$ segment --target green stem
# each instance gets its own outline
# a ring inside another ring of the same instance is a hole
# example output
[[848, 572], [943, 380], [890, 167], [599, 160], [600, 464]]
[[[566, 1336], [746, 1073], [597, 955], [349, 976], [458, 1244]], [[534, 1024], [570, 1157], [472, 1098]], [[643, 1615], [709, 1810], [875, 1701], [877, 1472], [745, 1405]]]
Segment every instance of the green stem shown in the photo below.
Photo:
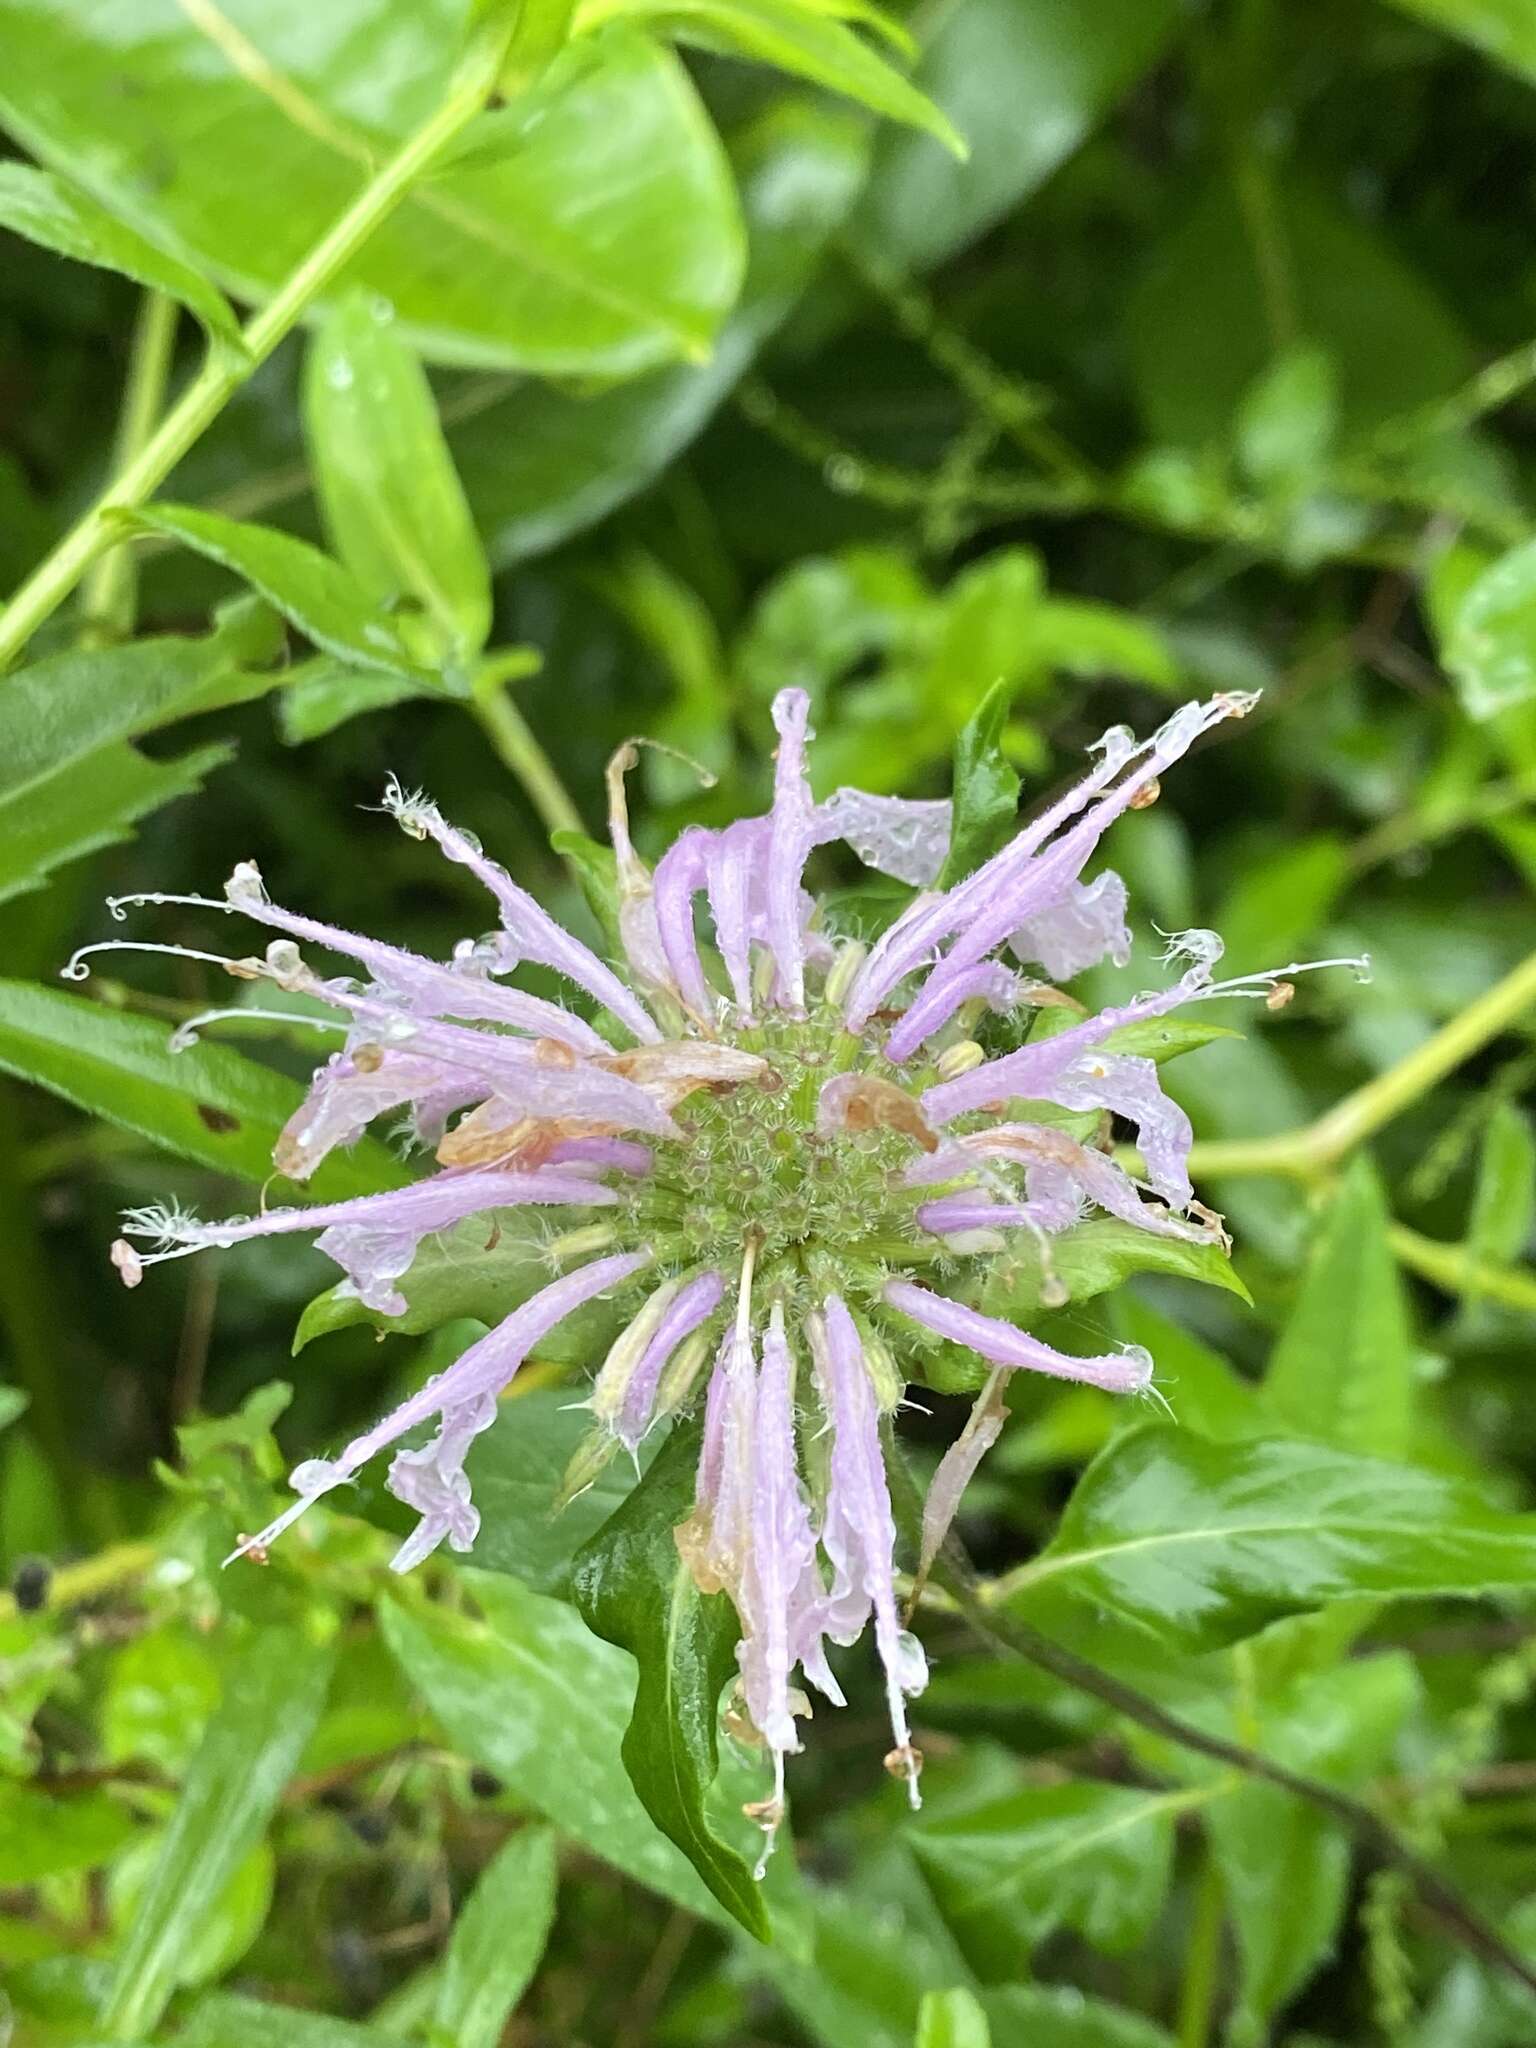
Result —
[[1207, 1844], [1204, 1851], [1185, 1954], [1177, 2024], [1177, 2048], [1208, 2048], [1219, 1971], [1224, 1902], [1222, 1887], [1214, 1856]]
[[554, 767], [498, 675], [488, 671], [477, 684], [474, 701], [474, 713], [503, 764], [518, 779], [548, 832], [585, 830], [582, 819]]
[[291, 331], [311, 304], [401, 201], [412, 184], [483, 106], [496, 82], [502, 52], [486, 42], [462, 68], [447, 98], [376, 174], [242, 332], [240, 348], [214, 346], [198, 376], [133, 459], [126, 463], [90, 508], [14, 596], [0, 620], [0, 670], [14, 661], [37, 630], [69, 596], [93, 561], [112, 543], [114, 515], [142, 505], [197, 441], [239, 387]]
[[1210, 1141], [1191, 1148], [1190, 1171], [1212, 1177], [1274, 1174], [1305, 1180], [1323, 1179], [1340, 1161], [1498, 1035], [1536, 1009], [1536, 954], [1530, 956], [1396, 1065], [1347, 1096], [1313, 1124], [1299, 1130], [1252, 1141]]
[[1464, 1247], [1439, 1243], [1396, 1223], [1388, 1229], [1388, 1242], [1399, 1263], [1446, 1292], [1474, 1299], [1492, 1300], [1519, 1311], [1536, 1314], [1536, 1273], [1524, 1269], [1491, 1264], [1468, 1252]]
[[[176, 301], [156, 291], [146, 290], [141, 297], [133, 334], [121, 412], [113, 452], [114, 473], [127, 469], [147, 446], [162, 411], [175, 347], [180, 308]], [[110, 644], [130, 637], [136, 620], [137, 560], [133, 547], [124, 541], [100, 555], [84, 585], [83, 602], [88, 637]]]

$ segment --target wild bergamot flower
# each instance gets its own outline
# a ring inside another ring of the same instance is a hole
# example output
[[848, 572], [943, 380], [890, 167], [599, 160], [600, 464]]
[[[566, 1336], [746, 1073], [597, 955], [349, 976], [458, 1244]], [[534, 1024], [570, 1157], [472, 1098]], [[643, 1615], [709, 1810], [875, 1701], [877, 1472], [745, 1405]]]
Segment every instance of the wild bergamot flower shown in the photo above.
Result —
[[[602, 1446], [636, 1448], [647, 1431], [682, 1408], [708, 1365], [695, 1510], [676, 1540], [701, 1588], [728, 1592], [740, 1619], [741, 1711], [773, 1756], [774, 1794], [757, 1809], [771, 1840], [804, 1701], [794, 1674], [841, 1704], [826, 1646], [852, 1644], [873, 1618], [894, 1739], [887, 1765], [918, 1791], [906, 1701], [925, 1684], [926, 1661], [898, 1615], [882, 1424], [941, 1343], [966, 1347], [995, 1369], [975, 1416], [934, 1480], [924, 1534], [931, 1552], [1000, 1420], [999, 1374], [1022, 1367], [1133, 1395], [1149, 1391], [1154, 1364], [1141, 1349], [1072, 1357], [968, 1304], [989, 1264], [1016, 1243], [1050, 1269], [1050, 1241], [1094, 1208], [1162, 1236], [1220, 1242], [1222, 1222], [1194, 1200], [1187, 1165], [1191, 1128], [1149, 1059], [1114, 1047], [1123, 1028], [1216, 995], [1286, 998], [1291, 968], [1218, 983], [1214, 934], [1182, 933], [1169, 949], [1184, 970], [1170, 985], [989, 1058], [972, 1032], [984, 1014], [1060, 1003], [1052, 984], [1129, 950], [1123, 882], [1081, 874], [1113, 819], [1155, 797], [1159, 777], [1204, 731], [1251, 708], [1240, 694], [1185, 705], [1148, 741], [1111, 729], [1086, 776], [979, 869], [943, 892], [934, 887], [949, 842], [950, 808], [842, 790], [818, 805], [807, 784], [808, 698], [787, 689], [772, 707], [779, 743], [770, 812], [717, 830], [687, 828], [650, 873], [631, 845], [623, 792], [632, 748], [609, 771], [622, 960], [611, 966], [566, 930], [427, 799], [391, 786], [385, 805], [401, 827], [472, 871], [497, 906], [499, 929], [438, 962], [302, 917], [270, 901], [254, 865], [237, 867], [222, 901], [152, 894], [113, 903], [191, 904], [241, 915], [280, 933], [262, 957], [219, 960], [229, 972], [318, 998], [341, 1015], [345, 1046], [322, 1066], [275, 1150], [278, 1170], [298, 1182], [380, 1116], [402, 1111], [439, 1170], [412, 1186], [366, 1198], [209, 1224], [165, 1210], [131, 1212], [113, 1258], [130, 1286], [154, 1262], [281, 1231], [310, 1231], [345, 1273], [342, 1288], [385, 1316], [405, 1310], [400, 1285], [424, 1239], [473, 1217], [547, 1208], [567, 1212], [545, 1248], [556, 1277], [382, 1421], [329, 1458], [306, 1460], [290, 1476], [298, 1499], [234, 1554], [265, 1549], [306, 1509], [420, 1424], [436, 1424], [429, 1442], [395, 1452], [387, 1484], [421, 1519], [393, 1562], [405, 1571], [446, 1542], [467, 1553], [479, 1529], [463, 1461], [517, 1370], [562, 1318], [602, 1296], [619, 1326], [590, 1396]], [[835, 939], [802, 878], [812, 849], [835, 839], [918, 892], [872, 946]], [[1069, 1134], [1042, 1110], [1108, 1112], [1135, 1128], [1145, 1181]], [[553, 969], [586, 998], [597, 1022], [505, 980], [525, 961]], [[327, 976], [299, 948], [340, 955], [357, 971]]]

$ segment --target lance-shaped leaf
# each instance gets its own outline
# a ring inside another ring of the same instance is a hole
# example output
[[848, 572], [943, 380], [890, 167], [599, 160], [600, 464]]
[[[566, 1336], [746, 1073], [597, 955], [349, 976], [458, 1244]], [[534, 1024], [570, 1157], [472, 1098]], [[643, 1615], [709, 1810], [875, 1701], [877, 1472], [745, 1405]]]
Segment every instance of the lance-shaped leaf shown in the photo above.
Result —
[[418, 604], [448, 648], [465, 659], [482, 649], [492, 623], [489, 571], [457, 473], [444, 441], [434, 397], [421, 366], [395, 327], [392, 306], [376, 296], [354, 293], [341, 302], [319, 328], [306, 358], [304, 396], [306, 427], [325, 526], [341, 559], [378, 603], [404, 597]]
[[713, 1832], [706, 1816], [706, 1797], [718, 1770], [718, 1715], [721, 1692], [736, 1670], [737, 1617], [726, 1594], [701, 1595], [678, 1550], [674, 1533], [692, 1509], [698, 1444], [695, 1430], [676, 1429], [640, 1486], [587, 1544], [577, 1560], [574, 1583], [578, 1607], [595, 1634], [633, 1654], [639, 1671], [634, 1710], [620, 1750], [634, 1788], [658, 1827], [682, 1850], [716, 1898], [749, 1932], [766, 1941], [770, 1929], [760, 1892], [744, 1859]]
[[1001, 751], [1001, 735], [1017, 685], [1005, 679], [991, 686], [957, 737], [953, 781], [954, 816], [949, 848], [937, 885], [947, 890], [990, 858], [1010, 835], [1017, 813], [1021, 781]]
[[1471, 1487], [1447, 1477], [1284, 1437], [1210, 1444], [1187, 1431], [1151, 1426], [1126, 1433], [1107, 1447], [1082, 1478], [1046, 1551], [1001, 1581], [999, 1596], [1009, 1608], [1052, 1627], [1089, 1613], [1121, 1620], [1181, 1648], [1201, 1651], [1237, 1641], [1281, 1617], [1349, 1597], [1474, 1596], [1528, 1585], [1536, 1569], [1536, 1516], [1499, 1512]]
[[243, 578], [318, 647], [340, 659], [369, 668], [407, 676], [429, 688], [432, 680], [415, 658], [394, 618], [353, 574], [310, 543], [280, 530], [187, 506], [158, 504], [127, 516], [134, 527], [175, 539]]
[[[177, 1054], [169, 1050], [167, 1027], [152, 1019], [119, 1011], [61, 991], [19, 981], [0, 981], [0, 1067], [183, 1157], [251, 1182], [267, 1180], [277, 1135], [304, 1098], [299, 1084], [224, 1046], [200, 1042]], [[317, 1201], [338, 1200], [400, 1183], [403, 1171], [383, 1146], [368, 1139], [326, 1162], [309, 1186]]]
[[552, 1829], [529, 1826], [512, 1835], [484, 1870], [458, 1916], [447, 1948], [429, 2029], [431, 2048], [499, 2048], [509, 2017], [538, 1966], [553, 1919], [557, 1886], [557, 1843]]
[[105, 2036], [130, 2039], [156, 2024], [177, 1982], [179, 1955], [196, 1930], [209, 1898], [216, 1895], [259, 1840], [317, 1722], [329, 1684], [332, 1658], [292, 1630], [271, 1630], [252, 1641], [229, 1670], [221, 1700], [186, 1775], [157, 1860], [120, 1949], [101, 2025]]
[[182, 303], [201, 323], [211, 337], [239, 346], [239, 330], [233, 313], [217, 288], [188, 264], [151, 241], [50, 172], [16, 162], [0, 163], [0, 225], [62, 256], [112, 270]]

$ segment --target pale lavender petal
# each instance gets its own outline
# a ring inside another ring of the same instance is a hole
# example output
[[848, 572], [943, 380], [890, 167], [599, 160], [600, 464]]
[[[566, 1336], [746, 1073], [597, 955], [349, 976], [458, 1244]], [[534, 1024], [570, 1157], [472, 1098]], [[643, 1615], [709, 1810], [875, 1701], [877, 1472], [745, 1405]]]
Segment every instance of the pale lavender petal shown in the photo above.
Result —
[[818, 842], [838, 837], [846, 842], [864, 865], [917, 887], [926, 888], [935, 883], [947, 857], [952, 831], [953, 807], [949, 800], [913, 800], [878, 795], [844, 785], [815, 809], [814, 828]]
[[467, 867], [496, 900], [505, 931], [513, 941], [521, 957], [552, 968], [583, 989], [626, 1025], [640, 1042], [651, 1042], [660, 1036], [659, 1029], [629, 989], [591, 950], [569, 933], [500, 867], [486, 856], [473, 836], [449, 825], [435, 805], [421, 797], [408, 795], [393, 784], [386, 795], [386, 807], [411, 836], [432, 838], [449, 860]]
[[1163, 1092], [1156, 1063], [1146, 1057], [1088, 1053], [1052, 1082], [1043, 1098], [1071, 1110], [1107, 1110], [1133, 1123], [1150, 1185], [1174, 1208], [1183, 1208], [1193, 1197], [1187, 1161], [1194, 1138], [1188, 1115]]
[[913, 1593], [921, 1590], [955, 1519], [964, 1494], [986, 1454], [999, 1437], [1008, 1413], [1003, 1397], [1005, 1376], [1002, 1368], [993, 1371], [977, 1399], [963, 1429], [941, 1458], [928, 1490], [922, 1515], [920, 1559]]
[[377, 1117], [415, 1102], [441, 1101], [446, 1092], [461, 1104], [478, 1098], [485, 1090], [471, 1081], [446, 1075], [437, 1061], [418, 1055], [374, 1048], [361, 1063], [352, 1053], [334, 1054], [315, 1072], [305, 1099], [281, 1131], [272, 1154], [278, 1170], [294, 1181], [306, 1181], [332, 1151], [355, 1141]]
[[650, 1148], [635, 1141], [603, 1136], [580, 1136], [563, 1139], [550, 1149], [547, 1158], [550, 1165], [566, 1164], [591, 1167], [601, 1171], [615, 1170], [634, 1176], [644, 1176], [652, 1170], [655, 1156]]
[[792, 1362], [784, 1330], [782, 1312], [776, 1305], [764, 1338], [754, 1415], [748, 1545], [737, 1604], [744, 1630], [738, 1651], [748, 1712], [770, 1749], [779, 1757], [800, 1748], [790, 1694], [790, 1681], [807, 1618], [820, 1592], [815, 1536], [797, 1467]]
[[779, 739], [765, 872], [765, 940], [775, 962], [782, 1003], [792, 1011], [803, 1011], [805, 954], [803, 945], [801, 883], [805, 862], [815, 842], [814, 810], [805, 771], [806, 744], [809, 737], [809, 696], [801, 689], [785, 689], [776, 694], [771, 711]]
[[1103, 1011], [1054, 1035], [1037, 1039], [1010, 1053], [927, 1089], [921, 1099], [926, 1115], [935, 1123], [943, 1123], [967, 1112], [1011, 1099], [1057, 1100], [1049, 1091], [1063, 1073], [1116, 1032], [1129, 1025], [1167, 1013], [1206, 994], [1211, 986], [1205, 970], [1195, 970], [1170, 988]]
[[1090, 884], [1075, 883], [1059, 903], [1027, 917], [1007, 942], [1020, 961], [1038, 963], [1052, 982], [1061, 984], [1108, 958], [1117, 966], [1127, 965], [1133, 943], [1126, 923], [1127, 891], [1121, 876], [1106, 870]]
[[755, 897], [759, 896], [770, 828], [764, 819], [747, 819], [734, 822], [721, 833], [709, 856], [705, 878], [718, 949], [724, 962], [739, 1012], [746, 1018], [752, 1014], [752, 971], [750, 951]]
[[701, 1022], [712, 1023], [716, 1004], [703, 972], [695, 931], [694, 897], [705, 886], [710, 848], [714, 835], [701, 826], [687, 827], [662, 856], [654, 875], [653, 898], [659, 942], [673, 981], [685, 1005]]
[[265, 1550], [313, 1501], [347, 1481], [382, 1450], [419, 1425], [436, 1417], [453, 1417], [452, 1434], [457, 1442], [474, 1417], [492, 1418], [497, 1397], [510, 1382], [533, 1347], [574, 1310], [624, 1282], [648, 1263], [650, 1253], [611, 1256], [559, 1278], [531, 1297], [501, 1323], [369, 1431], [351, 1441], [334, 1460], [305, 1460], [289, 1477], [300, 1498], [263, 1530], [242, 1540], [234, 1556]]
[[473, 1505], [464, 1460], [474, 1439], [494, 1422], [498, 1406], [496, 1394], [487, 1392], [443, 1411], [434, 1439], [420, 1449], [399, 1451], [391, 1463], [386, 1484], [389, 1491], [421, 1517], [417, 1527], [391, 1558], [390, 1567], [396, 1573], [408, 1572], [426, 1559], [446, 1537], [456, 1552], [471, 1552], [480, 1527], [480, 1515]]
[[942, 978], [935, 973], [890, 1031], [885, 1048], [886, 1057], [894, 1063], [902, 1063], [947, 1022], [965, 1002], [980, 998], [995, 1012], [1006, 1012], [1020, 1001], [1024, 993], [1020, 978], [995, 961], [981, 960]]
[[[1106, 735], [1101, 765], [991, 860], [942, 897], [913, 905], [885, 934], [854, 984], [844, 1015], [853, 1028], [861, 1027], [907, 974], [924, 964], [951, 931], [960, 934], [932, 976], [953, 974], [997, 949], [1028, 919], [1059, 901], [1076, 879], [1110, 824], [1207, 730], [1225, 718], [1243, 715], [1255, 700], [1250, 696], [1228, 694], [1182, 706], [1149, 741], [1136, 744], [1119, 733]], [[1049, 846], [1044, 841], [1063, 826]], [[1075, 826], [1066, 822], [1082, 811]]]
[[895, 1530], [881, 1446], [879, 1409], [857, 1329], [840, 1296], [828, 1296], [820, 1326], [812, 1326], [821, 1399], [833, 1429], [822, 1543], [835, 1574], [825, 1602], [825, 1627], [834, 1640], [846, 1644], [856, 1640], [873, 1610], [877, 1647], [885, 1676], [894, 1751], [907, 1777], [912, 1803], [917, 1806], [917, 1760], [911, 1745], [905, 1695], [921, 1690], [927, 1675], [920, 1648], [900, 1627], [894, 1585]]
[[662, 1372], [679, 1345], [714, 1314], [723, 1297], [725, 1284], [722, 1274], [711, 1271], [694, 1276], [672, 1299], [633, 1369], [614, 1428], [626, 1448], [633, 1452], [646, 1432]]
[[1149, 1385], [1153, 1366], [1149, 1354], [1138, 1347], [1127, 1347], [1122, 1354], [1081, 1357], [1060, 1353], [1016, 1327], [911, 1283], [894, 1279], [885, 1284], [883, 1297], [891, 1307], [934, 1334], [969, 1349], [993, 1364], [1011, 1369], [1028, 1369], [1114, 1391], [1139, 1392]]
[[1027, 1228], [1046, 1233], [1057, 1233], [1078, 1220], [1081, 1206], [1071, 1197], [1015, 1203], [989, 1201], [955, 1194], [923, 1205], [916, 1211], [918, 1224], [929, 1231], [943, 1235], [990, 1229]]

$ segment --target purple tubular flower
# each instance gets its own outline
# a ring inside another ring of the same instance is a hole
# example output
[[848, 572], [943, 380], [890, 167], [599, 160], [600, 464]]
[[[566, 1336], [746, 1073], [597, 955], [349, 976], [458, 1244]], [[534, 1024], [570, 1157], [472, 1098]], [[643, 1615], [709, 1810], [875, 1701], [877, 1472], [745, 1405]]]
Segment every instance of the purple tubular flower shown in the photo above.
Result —
[[[1156, 798], [1158, 778], [1202, 733], [1250, 708], [1245, 696], [1183, 706], [1147, 741], [1112, 729], [1086, 774], [976, 871], [943, 891], [952, 809], [844, 788], [817, 804], [807, 778], [810, 701], [789, 689], [771, 707], [779, 743], [766, 813], [682, 832], [652, 871], [631, 843], [625, 785], [637, 745], [620, 746], [606, 778], [617, 887], [618, 962], [599, 960], [428, 801], [390, 786], [385, 809], [485, 885], [502, 928], [431, 960], [271, 904], [253, 865], [237, 868], [223, 901], [155, 895], [121, 900], [244, 915], [280, 934], [254, 959], [135, 941], [312, 1000], [341, 1037], [276, 1144], [277, 1169], [299, 1182], [381, 1116], [404, 1113], [408, 1132], [436, 1155], [413, 1185], [358, 1200], [205, 1223], [164, 1210], [132, 1212], [112, 1257], [126, 1285], [157, 1261], [251, 1238], [311, 1231], [370, 1313], [398, 1317], [413, 1300], [412, 1261], [432, 1233], [482, 1222], [487, 1259], [507, 1242], [511, 1284], [541, 1258], [552, 1277], [436, 1379], [332, 1458], [296, 1467], [293, 1504], [236, 1552], [261, 1552], [308, 1506], [392, 1446], [388, 1487], [419, 1516], [393, 1567], [473, 1546], [479, 1525], [464, 1464], [475, 1438], [497, 1420], [499, 1394], [542, 1338], [581, 1305], [610, 1295], [613, 1335], [591, 1386], [592, 1426], [566, 1478], [570, 1498], [616, 1453], [680, 1414], [706, 1380], [694, 1510], [675, 1539], [701, 1591], [728, 1595], [739, 1619], [739, 1684], [725, 1724], [771, 1757], [771, 1786], [748, 1806], [770, 1845], [785, 1813], [785, 1768], [815, 1694], [844, 1703], [828, 1654], [872, 1628], [893, 1736], [886, 1765], [916, 1803], [920, 1762], [907, 1704], [926, 1677], [922, 1651], [901, 1626], [884, 1432], [941, 1341], [964, 1347], [993, 1368], [970, 1422], [940, 1463], [926, 1506], [913, 1605], [976, 1465], [1002, 1426], [1005, 1376], [1021, 1368], [1130, 1395], [1152, 1391], [1145, 1352], [1075, 1359], [983, 1311], [990, 1259], [1038, 1260], [1041, 1303], [1070, 1299], [1052, 1249], [1095, 1210], [1149, 1234], [1226, 1248], [1224, 1229], [1190, 1189], [1188, 1120], [1123, 1032], [1189, 1002], [1243, 995], [1283, 1008], [1296, 967], [1218, 984], [1219, 939], [1197, 930], [1170, 942], [1171, 984], [1054, 1032], [1053, 991], [1008, 963], [1061, 979], [1128, 950], [1125, 885], [1115, 873], [1083, 874], [1113, 819]], [[920, 892], [873, 944], [832, 942], [805, 875], [814, 850], [836, 840]], [[1144, 1178], [1013, 1102], [1127, 1119], [1139, 1138]], [[1027, 1043], [990, 1061], [963, 1021], [982, 1008], [1041, 1011]], [[521, 962], [552, 968], [570, 984], [571, 1010], [514, 985]], [[221, 1009], [187, 1020], [172, 1049], [216, 1021], [286, 1013]], [[354, 971], [325, 976], [299, 948], [326, 948]], [[436, 1425], [429, 1442], [399, 1447], [420, 1424]], [[81, 977], [91, 945], [65, 971]]]
[[395, 1569], [406, 1570], [448, 1537], [456, 1550], [469, 1550], [479, 1527], [461, 1467], [470, 1441], [494, 1419], [496, 1402], [533, 1347], [578, 1307], [623, 1283], [649, 1262], [646, 1253], [635, 1253], [601, 1259], [546, 1286], [368, 1432], [352, 1440], [335, 1460], [309, 1460], [296, 1467], [289, 1481], [301, 1498], [255, 1536], [243, 1539], [230, 1558], [265, 1550], [315, 1499], [348, 1481], [383, 1449], [423, 1422], [439, 1417], [438, 1435], [421, 1452], [401, 1453], [392, 1464], [388, 1482], [391, 1491], [414, 1506], [427, 1499], [423, 1526], [394, 1559]]
[[907, 1281], [887, 1281], [882, 1296], [890, 1307], [932, 1333], [971, 1350], [993, 1364], [1012, 1369], [1026, 1368], [1062, 1378], [1076, 1380], [1114, 1392], [1142, 1392], [1150, 1385], [1153, 1363], [1149, 1353], [1134, 1345], [1118, 1355], [1078, 1357], [1058, 1352], [1020, 1329]]
[[682, 1286], [667, 1304], [638, 1357], [620, 1404], [613, 1432], [632, 1454], [637, 1448], [649, 1425], [658, 1387], [663, 1370], [683, 1340], [711, 1318], [723, 1299], [726, 1285], [722, 1274], [712, 1271], [697, 1275]]
[[912, 1745], [905, 1698], [924, 1689], [928, 1671], [920, 1646], [899, 1625], [894, 1584], [895, 1529], [885, 1471], [878, 1406], [857, 1328], [842, 1298], [832, 1294], [809, 1326], [823, 1408], [831, 1423], [833, 1439], [821, 1540], [834, 1572], [825, 1607], [824, 1629], [839, 1644], [855, 1643], [873, 1612], [877, 1647], [884, 1673], [894, 1745], [887, 1765], [905, 1778], [912, 1807], [920, 1805], [917, 1755]]

